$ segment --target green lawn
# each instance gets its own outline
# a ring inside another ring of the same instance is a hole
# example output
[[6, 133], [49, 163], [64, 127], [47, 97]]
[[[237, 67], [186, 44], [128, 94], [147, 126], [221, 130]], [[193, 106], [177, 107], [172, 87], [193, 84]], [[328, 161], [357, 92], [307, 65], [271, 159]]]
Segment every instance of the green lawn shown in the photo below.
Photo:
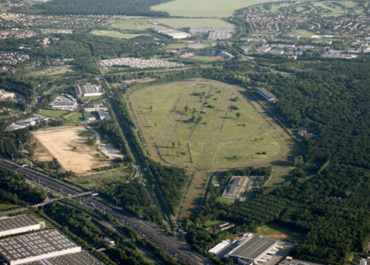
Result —
[[68, 181], [72, 183], [80, 186], [86, 189], [97, 189], [105, 185], [109, 185], [110, 183], [127, 181], [134, 173], [134, 168], [129, 166], [125, 167], [126, 166], [121, 166], [121, 167], [105, 171], [103, 171], [87, 175], [79, 175], [72, 177], [68, 178]]
[[72, 113], [66, 116], [65, 119], [69, 121], [79, 121], [83, 120], [83, 116], [81, 112], [74, 112], [76, 113]]
[[[149, 150], [154, 159], [164, 162], [193, 170], [213, 171], [245, 166], [268, 165], [273, 161], [286, 160], [292, 143], [290, 137], [270, 118], [266, 116], [258, 104], [245, 98], [241, 93], [243, 89], [216, 81], [197, 79], [192, 81], [171, 83], [143, 88], [135, 91], [129, 96], [137, 121], [142, 132]], [[194, 121], [200, 117], [201, 121]], [[237, 97], [236, 101], [230, 100]], [[230, 109], [232, 105], [234, 110]], [[209, 98], [205, 97], [209, 94]]]
[[66, 114], [68, 113], [68, 111], [60, 110], [50, 110], [42, 109], [38, 111], [39, 114], [55, 118], [60, 117], [61, 117]]
[[19, 207], [19, 206], [15, 204], [5, 203], [0, 203], [0, 211], [4, 211], [12, 209]]
[[277, 0], [216, 0], [174, 0], [158, 5], [152, 7], [151, 9], [157, 11], [167, 11], [172, 16], [197, 17], [228, 17], [232, 16], [234, 11], [245, 7], [268, 2], [279, 1]]
[[110, 28], [116, 28], [122, 30], [130, 30], [141, 31], [152, 28], [155, 26], [154, 21], [152, 18], [140, 17], [120, 17], [120, 18], [116, 20], [109, 25]]
[[275, 239], [286, 240], [301, 241], [304, 239], [304, 234], [298, 232], [288, 228], [286, 228], [274, 223], [269, 223], [271, 224], [264, 225], [257, 228], [257, 233], [260, 235], [274, 238]]
[[193, 28], [205, 27], [210, 28], [234, 28], [234, 25], [227, 22], [221, 19], [209, 18], [159, 18], [161, 19], [156, 19], [156, 21], [164, 25], [174, 28], [188, 28], [186, 27]]

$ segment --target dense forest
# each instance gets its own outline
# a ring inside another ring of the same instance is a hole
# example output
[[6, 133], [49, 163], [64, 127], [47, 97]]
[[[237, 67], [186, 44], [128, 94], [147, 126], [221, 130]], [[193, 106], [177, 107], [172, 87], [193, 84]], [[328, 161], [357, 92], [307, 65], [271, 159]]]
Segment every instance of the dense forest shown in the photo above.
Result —
[[[249, 231], [254, 231], [260, 225], [272, 222], [297, 230], [306, 235], [304, 241], [295, 248], [293, 255], [305, 259], [327, 264], [343, 264], [353, 250], [362, 250], [364, 240], [370, 232], [370, 224], [369, 219], [370, 209], [369, 150], [369, 116], [368, 105], [369, 99], [370, 66], [369, 62], [343, 62], [339, 61], [334, 64], [330, 62], [304, 62], [299, 68], [288, 63], [280, 65], [294, 74], [285, 76], [262, 72], [255, 72], [245, 78], [247, 82], [236, 79], [236, 72], [228, 69], [219, 75], [211, 73], [215, 78], [235, 83], [240, 82], [245, 85], [263, 82], [267, 87], [271, 87], [280, 100], [275, 106], [269, 106], [273, 111], [277, 111], [292, 128], [306, 128], [315, 133], [314, 137], [303, 140], [307, 148], [303, 156], [297, 157], [294, 170], [283, 186], [273, 189], [262, 189], [260, 194], [250, 201], [230, 206], [217, 202], [215, 196], [209, 196], [206, 204], [195, 213], [192, 219], [195, 223], [210, 219], [217, 219], [230, 221]], [[197, 234], [198, 228], [190, 226], [187, 241], [200, 251], [205, 251], [205, 241]]]
[[103, 15], [117, 15], [140, 16], [168, 16], [167, 12], [151, 11], [149, 7], [168, 1], [166, 0], [106, 0], [102, 1], [96, 0], [81, 0], [77, 1], [73, 0], [54, 0], [38, 4], [29, 10], [16, 9], [13, 11], [21, 11], [45, 14], [61, 15], [68, 14], [79, 14], [86, 15], [90, 14]]

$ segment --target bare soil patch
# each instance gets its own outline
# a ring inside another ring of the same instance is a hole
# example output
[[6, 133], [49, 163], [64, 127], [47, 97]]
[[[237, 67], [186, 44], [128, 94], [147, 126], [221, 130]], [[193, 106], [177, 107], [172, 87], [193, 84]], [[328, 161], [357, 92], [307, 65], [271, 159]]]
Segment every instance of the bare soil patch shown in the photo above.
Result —
[[40, 143], [51, 155], [51, 156], [56, 158], [62, 167], [66, 170], [74, 172], [78, 174], [83, 174], [89, 172], [91, 169], [106, 166], [110, 164], [108, 160], [103, 158], [102, 154], [93, 146], [86, 145], [87, 138], [81, 135], [82, 133], [87, 132], [87, 129], [81, 126], [76, 127], [59, 127], [40, 130], [33, 133], [34, 136]]

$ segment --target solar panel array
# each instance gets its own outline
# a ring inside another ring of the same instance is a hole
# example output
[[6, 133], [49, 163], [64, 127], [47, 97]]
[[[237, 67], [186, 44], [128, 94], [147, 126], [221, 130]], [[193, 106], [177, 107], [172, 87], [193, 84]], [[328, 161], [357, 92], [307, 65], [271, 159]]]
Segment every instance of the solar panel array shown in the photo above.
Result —
[[4, 256], [9, 260], [17, 260], [26, 258], [45, 254], [69, 249], [74, 248], [78, 246], [64, 235], [57, 230], [47, 230], [41, 232], [0, 240], [0, 253]]
[[30, 226], [38, 224], [33, 218], [27, 215], [18, 215], [20, 216], [10, 217], [0, 218], [0, 232], [15, 229]]
[[70, 254], [62, 255], [57, 257], [45, 259], [45, 260], [38, 261], [27, 263], [22, 264], [24, 265], [103, 265], [103, 263], [85, 251], [81, 251], [81, 252]]

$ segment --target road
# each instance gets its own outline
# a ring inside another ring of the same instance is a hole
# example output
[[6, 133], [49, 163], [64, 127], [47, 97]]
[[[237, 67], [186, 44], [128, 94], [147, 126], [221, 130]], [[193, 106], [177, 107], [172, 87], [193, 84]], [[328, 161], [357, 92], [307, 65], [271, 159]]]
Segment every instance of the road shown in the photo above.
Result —
[[[164, 232], [160, 231], [151, 225], [143, 221], [133, 217], [123, 215], [122, 213], [113, 206], [103, 200], [92, 197], [92, 199], [87, 201], [79, 201], [91, 208], [92, 206], [101, 211], [111, 215], [119, 223], [133, 230], [139, 235], [153, 243], [162, 249], [171, 256], [176, 259], [190, 265], [211, 264], [211, 262], [202, 256], [192, 251], [189, 246], [165, 234]], [[24, 167], [6, 159], [0, 159], [0, 167], [15, 172], [40, 185], [48, 187], [48, 188], [63, 194], [70, 194], [71, 196], [82, 193], [84, 192], [79, 188], [67, 183], [52, 178], [45, 174], [29, 168]]]

